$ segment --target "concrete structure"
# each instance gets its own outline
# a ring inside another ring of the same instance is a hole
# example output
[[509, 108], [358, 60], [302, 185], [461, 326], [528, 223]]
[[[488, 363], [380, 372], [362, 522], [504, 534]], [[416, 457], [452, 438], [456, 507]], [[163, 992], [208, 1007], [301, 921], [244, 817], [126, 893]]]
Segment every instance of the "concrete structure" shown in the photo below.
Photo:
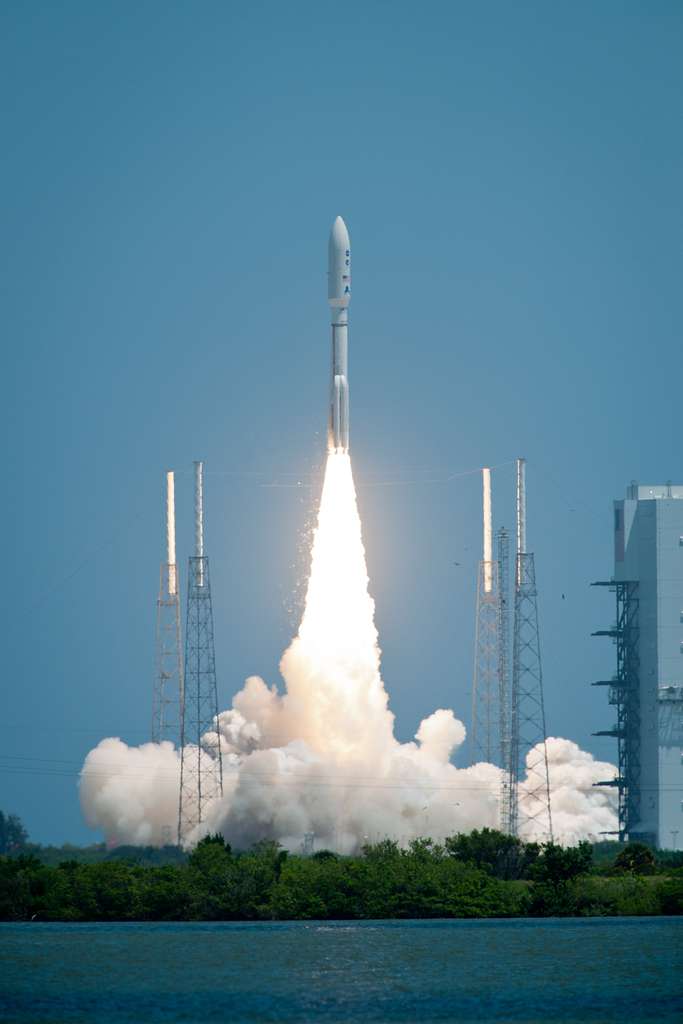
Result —
[[632, 606], [634, 664], [637, 672], [637, 713], [631, 720], [631, 736], [619, 737], [620, 745], [629, 743], [635, 782], [639, 784], [639, 798], [633, 808], [633, 820], [627, 822], [626, 834], [632, 838], [641, 837], [668, 849], [683, 846], [683, 486], [664, 485], [643, 486], [633, 483], [627, 489], [626, 499], [614, 502], [615, 560], [614, 579]]

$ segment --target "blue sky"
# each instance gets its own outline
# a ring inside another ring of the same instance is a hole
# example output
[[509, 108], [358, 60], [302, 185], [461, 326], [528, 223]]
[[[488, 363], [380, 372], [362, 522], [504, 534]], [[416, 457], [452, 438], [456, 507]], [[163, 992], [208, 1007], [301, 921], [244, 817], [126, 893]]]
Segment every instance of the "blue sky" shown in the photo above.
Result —
[[529, 459], [529, 546], [537, 555], [548, 727], [610, 760], [614, 743], [589, 736], [613, 720], [603, 694], [588, 685], [612, 669], [612, 648], [588, 635], [613, 617], [609, 597], [587, 585], [611, 573], [611, 500], [631, 481], [681, 480], [681, 113], [683, 13], [679, 3], [605, 3], [497, 3], [4, 4], [0, 17], [3, 112], [3, 357], [5, 582], [0, 593], [5, 655], [0, 740], [0, 807], [20, 813], [37, 841], [89, 841], [77, 802], [76, 773], [86, 751], [106, 734], [137, 742], [149, 738], [164, 469], [178, 471], [178, 546], [183, 572], [192, 541], [191, 462], [206, 460], [207, 548], [211, 558], [220, 696], [224, 707], [249, 673], [277, 682], [279, 657], [296, 626], [313, 492], [324, 448], [329, 352], [325, 249], [331, 221], [340, 212], [350, 228], [354, 255], [350, 337], [351, 440], [386, 682], [401, 739], [411, 738], [422, 716], [443, 705], [469, 720], [475, 579], [480, 540], [480, 480], [467, 470], [505, 463], [493, 475], [495, 524], [513, 527], [513, 458]]

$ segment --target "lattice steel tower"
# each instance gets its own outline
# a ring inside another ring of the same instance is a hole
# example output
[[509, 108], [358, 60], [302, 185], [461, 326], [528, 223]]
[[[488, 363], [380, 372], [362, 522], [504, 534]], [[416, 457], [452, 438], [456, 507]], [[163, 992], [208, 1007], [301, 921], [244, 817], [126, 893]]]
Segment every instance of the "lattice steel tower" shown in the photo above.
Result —
[[485, 467], [482, 471], [483, 489], [483, 557], [478, 567], [474, 665], [472, 695], [471, 739], [471, 758], [473, 764], [480, 761], [500, 762], [502, 752], [505, 716], [505, 694], [501, 687], [500, 638], [501, 599], [500, 588], [500, 562], [493, 559], [492, 546], [492, 510], [490, 469]]
[[152, 733], [153, 743], [169, 740], [176, 744], [180, 738], [180, 723], [183, 687], [183, 668], [181, 650], [180, 608], [175, 546], [175, 514], [174, 473], [170, 470], [166, 475], [166, 513], [167, 561], [161, 563], [159, 596], [157, 602], [156, 643], [156, 668], [153, 692]]
[[501, 711], [500, 764], [502, 768], [500, 802], [500, 826], [503, 832], [509, 832], [510, 786], [510, 691], [509, 668], [510, 647], [509, 636], [510, 609], [509, 554], [509, 533], [502, 526], [496, 533], [499, 570], [499, 589], [500, 593], [498, 631], [498, 644], [500, 700]]
[[[508, 778], [508, 805], [501, 815], [511, 835], [518, 835], [520, 824], [535, 823], [542, 835], [552, 841], [552, 824], [540, 647], [534, 555], [526, 550], [526, 512], [525, 459], [517, 459], [517, 546], [514, 603], [513, 654], [510, 718], [510, 752]], [[524, 810], [520, 813], [519, 798], [520, 781], [526, 769], [527, 779], [524, 786]]]
[[222, 795], [222, 759], [217, 730], [218, 703], [215, 661], [213, 617], [208, 558], [204, 553], [203, 462], [195, 462], [195, 555], [189, 558], [187, 613], [185, 645], [184, 693], [181, 725], [181, 769], [178, 830], [179, 845], [185, 843], [193, 831], [205, 818], [208, 805]]

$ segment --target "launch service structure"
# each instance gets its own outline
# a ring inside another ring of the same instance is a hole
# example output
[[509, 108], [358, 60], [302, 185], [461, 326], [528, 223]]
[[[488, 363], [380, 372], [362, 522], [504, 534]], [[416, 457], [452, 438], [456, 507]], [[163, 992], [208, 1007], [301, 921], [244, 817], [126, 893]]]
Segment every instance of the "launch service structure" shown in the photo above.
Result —
[[640, 485], [634, 482], [628, 487], [625, 499], [614, 501], [614, 574], [612, 579], [593, 584], [613, 590], [616, 598], [616, 619], [611, 627], [592, 634], [611, 638], [616, 648], [616, 670], [611, 678], [592, 684], [607, 688], [608, 699], [617, 714], [614, 726], [593, 735], [615, 737], [618, 745], [618, 773], [616, 779], [601, 782], [618, 789], [619, 840], [640, 840], [659, 847], [680, 849], [683, 844], [683, 485]]

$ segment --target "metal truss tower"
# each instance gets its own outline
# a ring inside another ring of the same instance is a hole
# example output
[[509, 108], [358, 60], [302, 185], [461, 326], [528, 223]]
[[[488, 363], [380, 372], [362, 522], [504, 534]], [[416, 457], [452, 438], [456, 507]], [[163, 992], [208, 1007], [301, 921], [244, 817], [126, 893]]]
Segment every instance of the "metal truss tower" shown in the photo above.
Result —
[[158, 743], [166, 739], [176, 744], [180, 738], [180, 723], [183, 688], [183, 668], [182, 664], [179, 591], [175, 547], [175, 513], [174, 472], [168, 471], [166, 477], [166, 505], [167, 561], [161, 564], [159, 596], [157, 602], [156, 641], [156, 667], [153, 694], [152, 729], [152, 741]]
[[508, 817], [510, 805], [510, 699], [509, 676], [509, 628], [510, 614], [509, 599], [510, 595], [509, 582], [509, 532], [503, 527], [498, 530], [496, 535], [499, 572], [499, 593], [500, 591], [498, 626], [498, 673], [500, 692], [501, 722], [500, 735], [500, 764], [502, 769], [500, 801], [500, 826], [502, 831], [509, 832], [509, 824]]
[[614, 679], [597, 681], [593, 686], [607, 686], [609, 703], [617, 709], [617, 723], [615, 728], [596, 732], [593, 736], [609, 736], [618, 740], [618, 775], [616, 779], [602, 782], [597, 785], [618, 787], [619, 841], [644, 838], [651, 840], [651, 836], [642, 836], [638, 831], [641, 814], [641, 768], [640, 745], [641, 720], [640, 709], [639, 616], [638, 583], [631, 581], [600, 581], [591, 585], [607, 587], [616, 593], [616, 621], [613, 628], [594, 632], [592, 636], [608, 636], [616, 643], [617, 671]]
[[215, 660], [213, 618], [208, 557], [204, 554], [203, 477], [203, 462], [195, 462], [195, 555], [189, 558], [189, 566], [185, 647], [184, 694], [181, 723], [181, 768], [178, 828], [178, 844], [185, 844], [194, 829], [205, 819], [207, 807], [223, 793], [222, 758], [217, 731], [218, 702]]
[[[510, 746], [508, 792], [508, 805], [502, 816], [511, 835], [518, 835], [520, 824], [535, 824], [536, 830], [552, 841], [552, 824], [540, 647], [534, 555], [526, 551], [526, 508], [525, 459], [517, 459], [517, 546], [514, 602], [513, 655], [510, 715]], [[520, 812], [519, 799], [520, 780], [526, 771], [527, 778], [524, 787], [524, 811]]]
[[471, 756], [473, 764], [480, 761], [497, 762], [501, 757], [505, 717], [505, 696], [501, 687], [499, 642], [501, 602], [500, 583], [500, 563], [492, 558], [492, 513], [490, 469], [485, 467], [482, 471], [483, 487], [483, 559], [479, 562], [478, 571], [474, 663], [472, 697]]

